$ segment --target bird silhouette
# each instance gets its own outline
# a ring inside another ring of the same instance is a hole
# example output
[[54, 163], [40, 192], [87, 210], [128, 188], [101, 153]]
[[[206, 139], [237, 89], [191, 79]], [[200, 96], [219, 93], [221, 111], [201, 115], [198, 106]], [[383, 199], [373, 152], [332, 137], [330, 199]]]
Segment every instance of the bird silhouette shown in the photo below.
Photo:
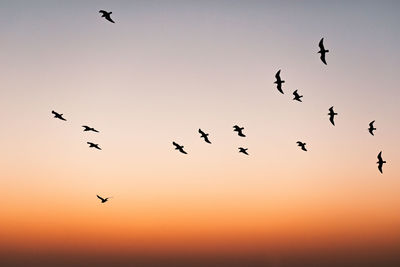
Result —
[[109, 16], [113, 13], [112, 12], [108, 12], [103, 10], [101, 10], [98, 12], [102, 14], [101, 18], [102, 17], [103, 17], [107, 20], [113, 23], [115, 23], [111, 18], [111, 16]]
[[175, 145], [175, 150], [177, 150], [184, 154], [187, 154], [187, 152], [182, 149], [185, 147], [178, 144], [175, 142], [173, 142], [174, 147]]
[[249, 155], [247, 152], [248, 148], [239, 147], [238, 150], [239, 148], [239, 153], [243, 153], [247, 155]]
[[369, 123], [369, 129], [368, 130], [370, 134], [374, 136], [374, 135], [373, 131], [376, 130], [376, 129], [373, 124], [374, 124], [375, 120], [373, 120], [373, 121]]
[[98, 199], [99, 198], [101, 201], [101, 203], [104, 203], [108, 201], [108, 199], [113, 198], [111, 197], [104, 198], [98, 195], [96, 195]]
[[329, 119], [332, 124], [335, 125], [334, 120], [334, 116], [339, 114], [337, 113], [335, 113], [333, 109], [333, 106], [329, 108], [329, 113], [327, 114], [331, 117]]
[[276, 80], [274, 83], [278, 85], [277, 86], [278, 91], [282, 93], [283, 95], [284, 93], [282, 89], [282, 84], [286, 82], [283, 80], [281, 80], [280, 74], [281, 70], [279, 70], [276, 74], [275, 76]]
[[383, 173], [382, 168], [384, 163], [385, 163], [387, 162], [383, 160], [382, 157], [382, 151], [378, 154], [377, 159], [378, 157], [378, 163], [377, 161], [379, 171], [382, 173]]
[[91, 142], [87, 142], [88, 145], [89, 143], [89, 147], [91, 147], [95, 148], [99, 150], [101, 150], [101, 149], [98, 144], [95, 144]]
[[244, 127], [240, 127], [236, 125], [234, 127], [233, 125], [234, 131], [238, 132], [238, 136], [245, 137], [247, 136], [243, 134]]
[[300, 146], [303, 151], [307, 151], [307, 148], [306, 150], [305, 145], [307, 144], [300, 141], [295, 142], [299, 145], [297, 146]]
[[211, 143], [208, 138], [208, 134], [209, 136], [208, 132], [207, 134], [200, 129], [198, 131], [201, 135], [200, 139], [201, 138], [204, 138], [204, 141], [210, 144], [211, 144]]
[[322, 38], [319, 43], [319, 45], [320, 51], [317, 52], [321, 54], [320, 57], [321, 61], [326, 65], [327, 65], [325, 57], [326, 53], [330, 51], [328, 49], [327, 51], [324, 47], [324, 46], [323, 42], [324, 38]]
[[296, 92], [299, 90], [295, 90], [293, 93], [294, 97], [293, 100], [298, 100], [296, 101], [302, 102], [301, 97], [302, 99], [303, 95], [300, 95]]
[[90, 131], [97, 132], [98, 134], [99, 131], [91, 127], [85, 125], [81, 126], [84, 128], [84, 131]]
[[53, 110], [52, 109], [52, 114], [54, 114], [54, 118], [57, 118], [61, 120], [66, 121], [66, 119], [62, 117], [63, 115], [64, 114], [60, 114], [56, 112]]

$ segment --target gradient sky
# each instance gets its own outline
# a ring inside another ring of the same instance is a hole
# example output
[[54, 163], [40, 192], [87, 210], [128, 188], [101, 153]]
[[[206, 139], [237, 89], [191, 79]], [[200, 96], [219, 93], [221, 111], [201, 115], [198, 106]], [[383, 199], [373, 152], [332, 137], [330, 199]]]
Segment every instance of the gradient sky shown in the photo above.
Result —
[[[400, 247], [400, 164], [399, 83], [400, 3], [395, 1], [194, 1], [14, 1], [0, 1], [1, 52], [0, 57], [0, 148], [0, 192], [3, 200], [0, 206], [0, 256], [10, 265], [33, 255], [68, 255], [116, 257], [165, 255], [228, 258], [240, 255], [244, 258], [256, 255], [280, 267], [291, 254], [311, 257], [334, 251], [349, 251], [382, 259]], [[326, 67], [318, 58], [318, 43], [323, 36], [328, 50]], [[285, 82], [283, 96], [274, 88], [274, 75], [279, 68]], [[376, 156], [382, 150], [386, 162], [383, 176], [377, 171]], [[339, 113], [335, 128], [329, 123], [327, 113], [331, 105]], [[115, 24], [107, 23], [97, 12], [101, 9], [112, 11]], [[245, 127], [246, 138], [239, 138], [231, 129], [236, 124]], [[189, 154], [185, 156], [173, 150], [172, 140], [182, 144]], [[210, 133], [211, 145], [204, 143], [197, 132], [198, 128]], [[304, 95], [303, 103], [292, 102], [292, 92], [296, 89]], [[89, 125], [101, 130], [99, 134], [82, 132], [81, 125]], [[52, 119], [51, 109], [63, 113], [68, 122]], [[368, 124], [373, 119], [378, 130], [373, 138], [367, 131]], [[95, 194], [114, 197], [111, 201], [101, 206]], [[309, 150], [306, 154], [295, 146], [298, 140], [306, 142]], [[86, 141], [99, 143], [103, 151], [88, 149]], [[238, 154], [238, 146], [248, 147], [250, 156]]]

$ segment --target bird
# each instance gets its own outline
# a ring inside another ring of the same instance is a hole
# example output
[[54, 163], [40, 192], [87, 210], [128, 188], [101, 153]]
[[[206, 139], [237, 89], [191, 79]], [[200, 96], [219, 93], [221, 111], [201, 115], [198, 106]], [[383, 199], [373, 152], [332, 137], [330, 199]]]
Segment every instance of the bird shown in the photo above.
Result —
[[325, 56], [326, 53], [330, 51], [328, 49], [327, 51], [324, 47], [324, 46], [323, 42], [324, 38], [322, 38], [319, 43], [319, 45], [320, 51], [317, 52], [321, 54], [320, 57], [321, 61], [326, 65], [327, 65], [326, 61]]
[[91, 142], [87, 142], [88, 145], [89, 143], [89, 147], [91, 147], [95, 148], [99, 150], [101, 150], [101, 149], [98, 144], [95, 144]]
[[98, 12], [102, 14], [101, 18], [102, 17], [103, 17], [107, 20], [113, 23], [115, 23], [111, 18], [111, 16], [109, 16], [113, 13], [112, 12], [108, 12], [103, 10], [101, 10]]
[[247, 152], [248, 148], [239, 147], [238, 150], [239, 148], [239, 153], [243, 153], [247, 155], [249, 155]]
[[185, 147], [178, 144], [175, 142], [173, 142], [174, 147], [175, 145], [175, 150], [177, 150], [184, 154], [187, 154], [187, 152], [182, 149]]
[[107, 202], [109, 198], [113, 198], [111, 197], [109, 197], [105, 198], [101, 197], [98, 195], [96, 195], [98, 199], [99, 198], [101, 201], [101, 203], [103, 203]]
[[374, 124], [375, 120], [373, 120], [373, 121], [369, 123], [369, 129], [368, 130], [370, 134], [374, 136], [374, 135], [373, 131], [376, 130], [376, 129], [373, 124]]
[[377, 157], [378, 159], [378, 163], [377, 161], [379, 171], [382, 173], [383, 173], [382, 168], [384, 163], [385, 163], [387, 162], [383, 160], [382, 157], [382, 152], [381, 150]]
[[54, 114], [54, 118], [57, 118], [61, 120], [66, 121], [66, 119], [62, 117], [63, 115], [64, 114], [60, 114], [56, 112], [53, 110], [52, 109], [52, 114]]
[[99, 131], [91, 127], [85, 125], [81, 126], [84, 128], [84, 131], [90, 131], [97, 132], [98, 134]]
[[204, 138], [204, 141], [210, 144], [211, 144], [211, 143], [208, 138], [208, 135], [210, 134], [207, 134], [200, 129], [198, 131], [201, 135], [202, 136], [199, 138]]
[[295, 142], [299, 145], [297, 146], [300, 146], [303, 151], [307, 151], [307, 148], [306, 150], [305, 145], [307, 144], [300, 141]]
[[298, 100], [296, 101], [302, 102], [301, 97], [302, 99], [303, 95], [300, 95], [296, 92], [299, 90], [295, 90], [293, 93], [294, 97], [293, 100]]
[[247, 136], [245, 135], [244, 135], [242, 131], [244, 130], [244, 127], [240, 127], [236, 125], [234, 127], [233, 125], [234, 131], [238, 132], [238, 136], [245, 137]]
[[278, 85], [277, 86], [278, 91], [282, 93], [283, 95], [284, 93], [282, 89], [282, 84], [286, 82], [283, 80], [281, 80], [280, 73], [281, 70], [279, 70], [276, 74], [275, 76], [276, 80], [274, 83]]
[[329, 108], [329, 113], [327, 114], [331, 117], [329, 119], [332, 124], [335, 125], [334, 120], [334, 116], [339, 114], [337, 113], [335, 113], [333, 109], [333, 106]]

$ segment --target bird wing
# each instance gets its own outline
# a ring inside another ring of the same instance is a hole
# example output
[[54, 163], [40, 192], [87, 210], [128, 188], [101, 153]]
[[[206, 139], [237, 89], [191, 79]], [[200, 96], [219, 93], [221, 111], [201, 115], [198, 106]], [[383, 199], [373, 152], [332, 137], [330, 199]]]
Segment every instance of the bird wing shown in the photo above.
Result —
[[282, 70], [280, 70], [276, 73], [275, 77], [277, 80], [281, 80], [280, 75], [280, 71]]
[[278, 91], [283, 94], [284, 94], [283, 90], [282, 89], [281, 84], [278, 83], [277, 86]]
[[103, 10], [100, 10], [99, 13], [106, 14], [107, 14], [107, 12]]
[[381, 162], [383, 161], [382, 158], [381, 154], [382, 156], [382, 150], [378, 155], [377, 157], [380, 163]]
[[115, 23], [111, 18], [110, 16], [107, 16], [106, 19], [111, 22], [114, 23]]
[[205, 135], [205, 134], [200, 128], [198, 131], [201, 135]]
[[375, 121], [374, 119], [373, 121], [369, 123], [370, 128], [371, 128], [375, 127], [373, 125]]
[[327, 65], [325, 57], [325, 53], [321, 53], [320, 58], [322, 62], [326, 65]]
[[382, 173], [383, 173], [382, 168], [383, 164], [381, 162], [378, 166], [379, 171]]
[[244, 154], [248, 155], [247, 151], [248, 150], [242, 147], [239, 147], [239, 151], [240, 153], [244, 153]]
[[175, 142], [173, 142], [173, 145], [177, 147], [180, 147], [178, 146], [180, 145]]
[[330, 119], [329, 119], [332, 124], [335, 125], [334, 120], [334, 115], [330, 115]]
[[210, 145], [211, 143], [208, 138], [208, 136], [205, 136], [204, 138], [205, 142], [209, 143]]
[[98, 195], [96, 195], [97, 197], [98, 198], [103, 201], [104, 201], [104, 199]]
[[325, 50], [323, 42], [324, 38], [322, 38], [319, 43], [319, 47], [321, 50]]
[[373, 130], [373, 128], [371, 126], [368, 130], [371, 135], [374, 135]]

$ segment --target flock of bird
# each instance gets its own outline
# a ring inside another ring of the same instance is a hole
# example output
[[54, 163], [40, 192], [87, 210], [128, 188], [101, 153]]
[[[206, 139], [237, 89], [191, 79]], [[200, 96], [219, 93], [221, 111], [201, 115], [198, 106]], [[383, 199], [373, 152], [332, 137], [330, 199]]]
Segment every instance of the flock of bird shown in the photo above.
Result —
[[[51, 112], [54, 116], [54, 118], [64, 121], [68, 121], [62, 116], [64, 115], [53, 110]], [[99, 133], [99, 131], [92, 127], [86, 125], [82, 125], [84, 133], [85, 132], [90, 132], [88, 131]], [[87, 143], [89, 146], [89, 148], [94, 148], [99, 150], [103, 150], [99, 147], [99, 144], [96, 144], [92, 142], [87, 142]], [[107, 202], [110, 197], [106, 198], [103, 198], [98, 195], [97, 194], [97, 199], [98, 197], [101, 201], [101, 203], [103, 203]]]
[[[330, 51], [324, 48], [324, 38], [322, 38], [319, 43], [319, 49], [320, 58], [323, 63], [327, 66], [326, 58], [326, 54]], [[278, 91], [282, 94], [284, 93], [282, 86], [285, 82], [280, 75], [282, 70], [278, 70], [275, 76], [276, 81], [274, 82]], [[333, 106], [328, 109], [329, 110], [328, 117], [329, 115], [329, 120], [334, 127], [335, 125], [335, 116], [339, 115], [334, 110]], [[383, 173], [382, 166], [387, 162], [382, 159], [382, 151], [380, 151], [377, 157], [378, 170]], [[115, 23], [111, 16], [112, 12], [108, 12], [103, 10], [99, 10], [100, 15], [110, 22]], [[243, 133], [244, 127], [240, 127], [237, 125], [233, 125], [233, 131], [236, 132], [239, 137], [245, 137], [247, 136]], [[200, 134], [200, 138], [203, 138], [206, 143], [212, 144], [209, 138], [209, 134], [204, 132], [203, 130], [199, 129], [198, 131]], [[180, 145], [174, 141], [172, 143], [175, 147], [175, 149], [184, 154], [188, 154], [184, 149], [184, 145]], [[374, 127], [375, 119], [369, 123], [368, 131], [374, 137], [374, 131], [377, 129]], [[294, 96], [293, 100], [300, 102], [303, 95], [299, 95], [298, 90], [293, 91]], [[83, 131], [87, 132], [88, 131], [99, 133], [99, 131], [94, 128], [90, 127], [86, 125], [83, 125]], [[296, 143], [303, 151], [307, 151], [306, 145], [307, 144], [301, 141], [297, 141]], [[58, 113], [53, 110], [52, 113], [55, 116], [53, 117], [61, 120], [66, 121], [62, 114]], [[248, 148], [238, 147], [238, 152], [246, 155], [250, 155], [247, 153]], [[90, 148], [95, 148], [101, 150], [98, 144], [91, 142], [87, 142]], [[100, 199], [102, 204], [103, 203], [107, 202], [111, 197], [104, 198], [98, 195], [96, 195], [98, 199]]]
[[[322, 38], [319, 43], [320, 50], [318, 52], [320, 56], [321, 61], [327, 66], [326, 58], [326, 54], [330, 51], [324, 48], [324, 38]], [[278, 70], [275, 76], [276, 81], [274, 82], [278, 91], [282, 94], [284, 93], [282, 86], [285, 82], [281, 77], [281, 70]], [[334, 107], [332, 105], [329, 109], [328, 117], [329, 115], [329, 120], [334, 127], [335, 125], [335, 116], [339, 115], [334, 111]], [[385, 162], [382, 158], [382, 151], [377, 156], [378, 160], [377, 165], [378, 163], [378, 168], [381, 173], [383, 173], [382, 167]], [[233, 125], [234, 131], [238, 132], [238, 136], [247, 137], [243, 133], [244, 127], [240, 127], [236, 125], [234, 127]], [[369, 123], [368, 130], [370, 134], [374, 136], [374, 132], [376, 129], [374, 126], [375, 119]], [[302, 99], [303, 95], [299, 95], [298, 90], [293, 91], [294, 98], [292, 99], [299, 102], [302, 102], [301, 97]], [[180, 145], [173, 141], [174, 148], [182, 153], [186, 154], [188, 153], [182, 149], [185, 147]], [[297, 144], [303, 151], [307, 151], [306, 145], [307, 144], [301, 141], [296, 141]], [[200, 128], [199, 133], [201, 134], [201, 138], [204, 138], [206, 142], [211, 144], [208, 138], [209, 134], [205, 134]], [[239, 147], [239, 152], [244, 154], [249, 155], [247, 151], [248, 148]]]

